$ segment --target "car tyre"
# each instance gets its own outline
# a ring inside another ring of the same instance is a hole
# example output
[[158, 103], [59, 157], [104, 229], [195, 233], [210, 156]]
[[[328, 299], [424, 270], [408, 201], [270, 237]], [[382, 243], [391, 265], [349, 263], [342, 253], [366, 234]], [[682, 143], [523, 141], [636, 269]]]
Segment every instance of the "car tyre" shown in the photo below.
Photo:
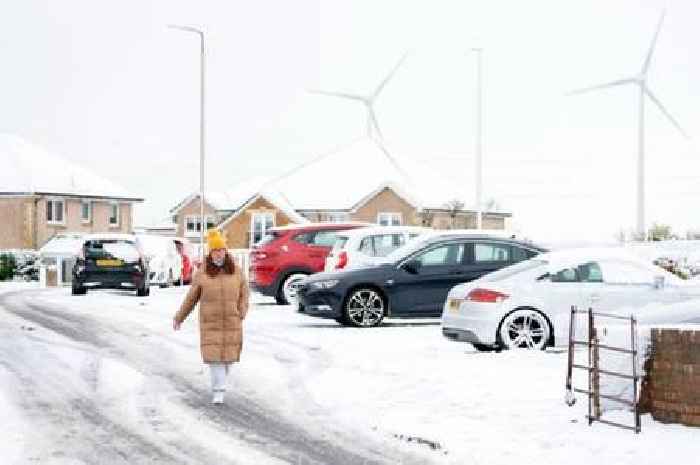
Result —
[[300, 281], [309, 275], [305, 273], [291, 273], [283, 280], [275, 298], [278, 305], [287, 305], [295, 303], [296, 291], [293, 287]]
[[521, 348], [543, 350], [549, 345], [553, 331], [550, 322], [543, 313], [533, 309], [519, 309], [510, 313], [504, 317], [499, 326], [497, 333], [497, 339], [500, 346], [505, 349], [516, 349]]
[[87, 293], [87, 288], [80, 286], [76, 286], [75, 284], [73, 285], [72, 286], [72, 290], [71, 294], [74, 295], [86, 295]]
[[376, 327], [382, 322], [386, 309], [386, 299], [377, 289], [369, 287], [360, 287], [351, 291], [345, 301], [343, 308], [342, 323], [358, 327]]

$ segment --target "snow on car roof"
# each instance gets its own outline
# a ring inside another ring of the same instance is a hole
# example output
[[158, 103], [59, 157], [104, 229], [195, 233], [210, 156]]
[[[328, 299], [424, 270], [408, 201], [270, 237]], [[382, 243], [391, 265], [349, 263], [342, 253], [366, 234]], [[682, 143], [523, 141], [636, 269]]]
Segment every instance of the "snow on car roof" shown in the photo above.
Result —
[[39, 193], [114, 198], [141, 201], [136, 197], [120, 186], [105, 178], [42, 148], [29, 143], [16, 136], [0, 133], [0, 157], [3, 163], [3, 168], [0, 172], [0, 193], [30, 194]]
[[133, 242], [136, 242], [136, 236], [132, 234], [118, 233], [96, 233], [83, 236], [83, 241], [94, 240], [121, 240]]
[[345, 222], [341, 223], [325, 222], [317, 222], [319, 223], [296, 224], [291, 224], [283, 226], [279, 226], [268, 229], [271, 231], [284, 231], [300, 229], [308, 230], [310, 231], [320, 229], [330, 229], [338, 227], [342, 228], [346, 226], [352, 227], [357, 226], [369, 226], [369, 223], [357, 222]]
[[337, 234], [342, 237], [349, 237], [363, 236], [377, 234], [382, 234], [406, 232], [428, 233], [434, 230], [433, 229], [418, 226], [371, 226], [369, 227], [347, 230]]

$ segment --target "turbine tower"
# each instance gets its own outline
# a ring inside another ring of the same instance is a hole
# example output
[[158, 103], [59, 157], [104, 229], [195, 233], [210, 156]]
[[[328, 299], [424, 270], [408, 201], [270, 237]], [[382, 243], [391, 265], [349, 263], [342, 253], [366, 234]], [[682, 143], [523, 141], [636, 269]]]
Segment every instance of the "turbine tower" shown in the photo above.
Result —
[[645, 219], [645, 114], [644, 104], [646, 96], [654, 103], [678, 131], [687, 139], [687, 135], [680, 125], [651, 90], [647, 84], [648, 72], [658, 37], [665, 15], [665, 11], [663, 11], [641, 70], [638, 74], [628, 78], [618, 80], [573, 91], [569, 95], [579, 94], [585, 92], [630, 84], [637, 85], [639, 89], [638, 112], [638, 149], [637, 172], [637, 211], [636, 228], [639, 235], [646, 238]]
[[311, 90], [312, 93], [358, 101], [365, 105], [367, 112], [367, 134], [370, 139], [374, 140], [380, 144], [383, 140], [383, 135], [379, 126], [374, 107], [375, 102], [388, 83], [393, 77], [403, 63], [409, 53], [405, 53], [389, 73], [379, 84], [371, 94], [353, 94], [341, 92], [336, 92], [317, 90]]

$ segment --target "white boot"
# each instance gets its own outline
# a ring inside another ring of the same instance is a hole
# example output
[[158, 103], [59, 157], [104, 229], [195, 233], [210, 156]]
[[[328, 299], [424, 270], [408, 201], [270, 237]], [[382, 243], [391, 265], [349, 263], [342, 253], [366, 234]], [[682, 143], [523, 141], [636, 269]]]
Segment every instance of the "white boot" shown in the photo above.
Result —
[[223, 390], [217, 390], [213, 392], [212, 404], [223, 404], [224, 402], [224, 395], [225, 391]]

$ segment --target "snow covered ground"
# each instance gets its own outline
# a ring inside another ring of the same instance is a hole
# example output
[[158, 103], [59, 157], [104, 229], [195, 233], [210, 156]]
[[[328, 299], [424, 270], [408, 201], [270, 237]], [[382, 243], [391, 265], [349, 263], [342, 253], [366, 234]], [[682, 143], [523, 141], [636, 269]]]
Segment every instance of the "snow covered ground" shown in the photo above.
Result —
[[[208, 375], [200, 363], [196, 320], [186, 321], [181, 332], [173, 334], [170, 320], [186, 289], [154, 289], [150, 297], [140, 299], [128, 293], [104, 291], [73, 298], [67, 289], [4, 293], [0, 286], [0, 413], [4, 421], [0, 444], [4, 463], [99, 464], [159, 462], [178, 463], [415, 463], [498, 465], [516, 463], [575, 464], [656, 464], [669, 462], [694, 464], [700, 430], [676, 425], [662, 425], [644, 415], [640, 435], [602, 425], [587, 426], [585, 398], [571, 408], [564, 406], [566, 352], [531, 352], [477, 353], [467, 346], [443, 339], [437, 320], [388, 320], [384, 327], [368, 329], [343, 328], [334, 322], [307, 317], [258, 296], [247, 320], [242, 363], [235, 367], [226, 406], [217, 410], [208, 405]], [[631, 424], [631, 412], [611, 412], [609, 418]], [[575, 380], [583, 388], [584, 378]]]

